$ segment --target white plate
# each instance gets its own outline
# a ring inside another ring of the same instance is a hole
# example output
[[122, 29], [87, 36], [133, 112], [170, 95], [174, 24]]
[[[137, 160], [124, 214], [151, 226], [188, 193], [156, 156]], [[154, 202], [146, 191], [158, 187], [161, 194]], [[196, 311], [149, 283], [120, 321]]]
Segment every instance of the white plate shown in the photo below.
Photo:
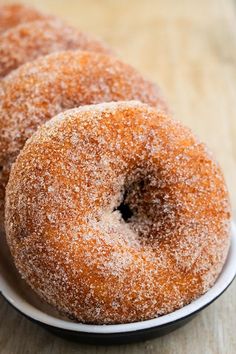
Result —
[[164, 316], [150, 320], [126, 324], [110, 325], [92, 325], [72, 322], [71, 320], [64, 318], [60, 315], [50, 306], [41, 301], [39, 298], [20, 278], [12, 263], [11, 257], [4, 241], [4, 236], [1, 237], [0, 250], [0, 291], [5, 299], [15, 308], [23, 314], [31, 319], [47, 326], [67, 331], [80, 332], [94, 334], [119, 334], [149, 329], [170, 324], [174, 322], [179, 321], [192, 315], [199, 311], [215, 300], [220, 295], [221, 295], [234, 279], [236, 272], [236, 229], [235, 224], [232, 224], [232, 233], [230, 250], [225, 264], [221, 273], [213, 287], [206, 293], [196, 300], [180, 309]]

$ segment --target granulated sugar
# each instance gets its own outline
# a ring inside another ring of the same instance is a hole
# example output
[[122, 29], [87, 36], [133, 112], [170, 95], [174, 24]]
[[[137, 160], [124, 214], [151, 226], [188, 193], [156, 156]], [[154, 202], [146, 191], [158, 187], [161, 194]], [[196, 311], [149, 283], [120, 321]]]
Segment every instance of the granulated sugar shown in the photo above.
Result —
[[[157, 113], [154, 109], [138, 102], [113, 102], [78, 108], [62, 113], [44, 125], [29, 139], [12, 170], [7, 190], [6, 215], [7, 238], [17, 267], [23, 277], [41, 297], [70, 317], [86, 323], [122, 323], [148, 319], [168, 313], [187, 304], [209, 289], [213, 284], [222, 268], [228, 250], [230, 209], [227, 191], [221, 171], [204, 146], [193, 135], [190, 131], [177, 122]], [[130, 210], [127, 215], [122, 214], [122, 210]]]
[[[67, 51], [42, 57], [35, 61], [24, 65], [10, 74], [1, 81], [0, 96], [0, 167], [5, 171], [0, 173], [0, 199], [4, 200], [5, 187], [8, 179], [11, 163], [13, 163], [26, 141], [38, 127], [57, 114], [67, 109], [89, 104], [104, 102], [136, 99], [156, 107], [161, 110], [166, 110], [166, 106], [156, 85], [144, 79], [135, 69], [113, 57], [100, 54], [78, 51]], [[3, 206], [0, 210], [0, 224], [3, 223]]]
[[100, 40], [91, 38], [75, 28], [69, 26], [59, 19], [42, 19], [37, 21], [21, 24], [7, 31], [0, 35], [0, 77], [4, 77], [10, 72], [26, 62], [29, 62], [41, 56], [55, 52], [59, 52], [65, 50], [75, 50], [77, 49], [107, 54], [111, 54], [111, 50]]

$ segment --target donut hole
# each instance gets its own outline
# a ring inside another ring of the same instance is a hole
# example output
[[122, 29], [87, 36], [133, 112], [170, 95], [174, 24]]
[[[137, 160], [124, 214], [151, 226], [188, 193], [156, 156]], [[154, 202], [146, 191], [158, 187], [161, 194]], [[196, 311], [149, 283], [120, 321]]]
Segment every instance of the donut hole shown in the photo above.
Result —
[[131, 210], [129, 205], [124, 203], [123, 201], [116, 209], [117, 210], [120, 212], [122, 218], [126, 223], [133, 215], [133, 214], [132, 210]]
[[113, 210], [113, 212], [119, 212], [121, 220], [122, 220], [133, 234], [140, 245], [145, 246], [157, 247], [163, 240], [170, 237], [174, 230], [175, 225], [178, 212], [176, 208], [176, 204], [168, 188], [166, 181], [161, 178], [162, 177], [160, 173], [156, 173], [150, 169], [146, 168], [139, 168], [139, 170], [128, 176], [128, 178], [122, 188], [120, 194], [119, 202]]
[[123, 195], [122, 201], [118, 207], [113, 210], [115, 211], [119, 211], [123, 220], [126, 222], [133, 216], [133, 212], [130, 207], [125, 201], [126, 200], [128, 191], [126, 189]]
[[124, 221], [128, 224], [130, 229], [134, 232], [141, 245], [153, 245], [157, 246], [162, 239], [169, 236], [173, 230], [176, 218], [175, 204], [168, 190], [159, 175], [148, 169], [144, 169], [140, 172], [136, 173], [126, 182], [125, 189], [121, 202], [117, 209], [120, 213]]
[[145, 191], [145, 187], [147, 183], [148, 182], [143, 179], [137, 179], [137, 180], [127, 183], [120, 199], [121, 200], [120, 204], [112, 211], [119, 211], [120, 214], [122, 218], [125, 222], [132, 222], [133, 218], [133, 217], [137, 216], [140, 203], [142, 203], [143, 193]]

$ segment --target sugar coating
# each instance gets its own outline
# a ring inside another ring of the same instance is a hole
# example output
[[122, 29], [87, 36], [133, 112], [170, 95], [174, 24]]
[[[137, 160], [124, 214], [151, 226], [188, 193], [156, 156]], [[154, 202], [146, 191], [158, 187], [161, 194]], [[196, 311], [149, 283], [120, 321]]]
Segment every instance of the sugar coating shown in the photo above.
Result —
[[57, 114], [67, 109], [77, 107], [81, 105], [113, 101], [137, 99], [163, 110], [167, 109], [165, 104], [156, 85], [146, 80], [132, 67], [111, 56], [97, 53], [78, 51], [64, 51], [66, 52], [54, 53], [40, 58], [30, 63], [24, 64], [1, 80], [0, 87], [0, 228], [3, 223], [3, 217], [5, 186], [7, 182], [11, 165], [26, 141], [39, 126]]
[[48, 17], [37, 10], [31, 7], [26, 6], [22, 4], [10, 4], [8, 5], [1, 5], [0, 8], [0, 33], [1, 33], [21, 23], [31, 22], [32, 21]]
[[41, 19], [41, 20], [20, 24], [12, 28], [0, 35], [0, 77], [4, 77], [11, 71], [17, 68], [24, 63], [29, 62], [43, 55], [44, 55], [69, 49], [78, 49], [90, 51], [95, 51], [109, 54], [111, 51], [103, 42], [97, 39], [91, 38], [77, 29], [67, 25], [62, 21], [58, 19]]
[[[43, 299], [71, 318], [86, 323], [102, 324], [123, 323], [149, 319], [171, 312], [196, 299], [213, 285], [223, 266], [229, 246], [230, 203], [222, 172], [204, 145], [196, 139], [189, 129], [140, 102], [112, 102], [78, 108], [64, 112], [47, 122], [28, 140], [13, 166], [6, 192], [6, 230], [8, 243], [16, 265], [22, 276]], [[121, 203], [128, 205], [133, 214], [125, 221], [119, 208]]]

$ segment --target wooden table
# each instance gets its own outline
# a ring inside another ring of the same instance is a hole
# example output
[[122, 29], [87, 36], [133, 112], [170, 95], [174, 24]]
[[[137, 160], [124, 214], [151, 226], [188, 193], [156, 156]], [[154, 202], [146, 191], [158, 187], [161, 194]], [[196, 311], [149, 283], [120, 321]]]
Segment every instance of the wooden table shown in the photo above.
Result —
[[[84, 30], [100, 35], [116, 49], [120, 57], [137, 67], [145, 74], [158, 82], [163, 89], [177, 117], [192, 128], [211, 148], [223, 167], [231, 195], [235, 216], [236, 212], [236, 47], [236, 4], [229, 0], [201, 0], [195, 1], [185, 0], [119, 0], [30, 0], [26, 2], [36, 5], [40, 8], [58, 15]], [[8, 354], [61, 353], [104, 353], [151, 354], [155, 353], [208, 354], [236, 354], [236, 281], [234, 283], [219, 300], [204, 311], [188, 325], [167, 336], [154, 340], [138, 344], [115, 347], [97, 347], [72, 343], [56, 337], [30, 322], [17, 313], [1, 299], [0, 304], [0, 353]]]

